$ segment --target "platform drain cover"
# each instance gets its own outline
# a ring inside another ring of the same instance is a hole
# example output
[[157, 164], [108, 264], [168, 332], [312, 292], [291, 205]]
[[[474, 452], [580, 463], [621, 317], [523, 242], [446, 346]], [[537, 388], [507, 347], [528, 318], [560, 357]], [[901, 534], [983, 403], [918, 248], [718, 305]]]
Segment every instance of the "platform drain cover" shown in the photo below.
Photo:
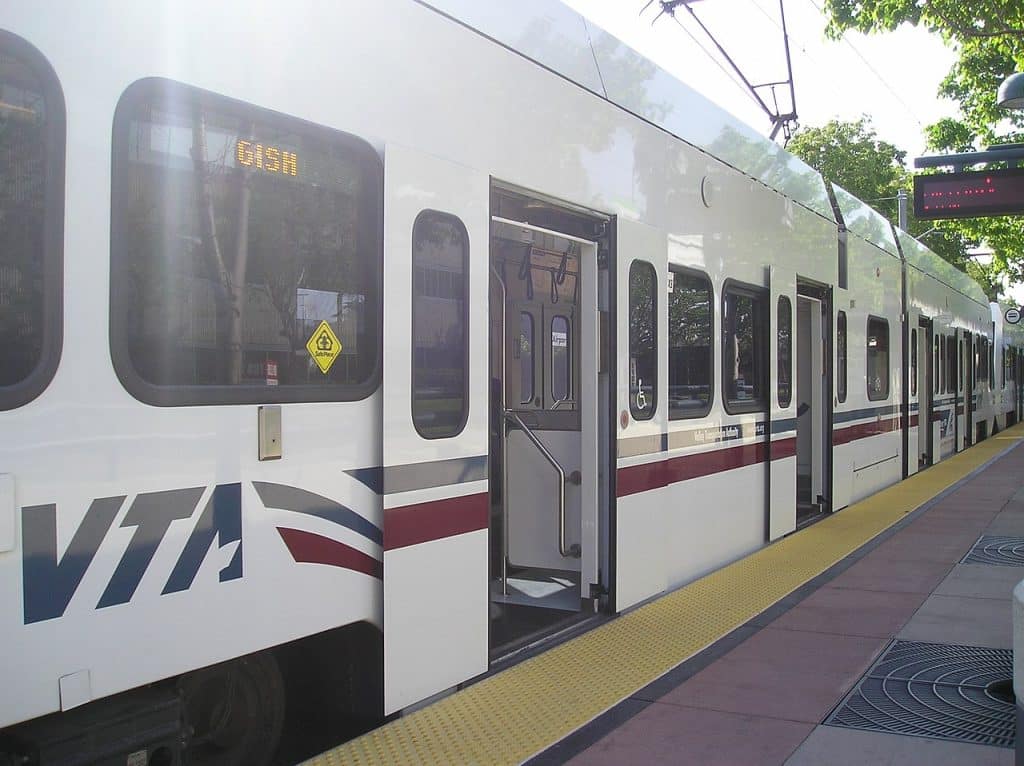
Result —
[[1008, 747], [1013, 747], [1015, 739], [1015, 708], [1007, 683], [1013, 674], [1012, 650], [901, 641], [896, 641], [825, 721], [826, 725]]
[[1020, 537], [996, 536], [982, 536], [960, 563], [986, 564], [1024, 567], [1024, 538]]

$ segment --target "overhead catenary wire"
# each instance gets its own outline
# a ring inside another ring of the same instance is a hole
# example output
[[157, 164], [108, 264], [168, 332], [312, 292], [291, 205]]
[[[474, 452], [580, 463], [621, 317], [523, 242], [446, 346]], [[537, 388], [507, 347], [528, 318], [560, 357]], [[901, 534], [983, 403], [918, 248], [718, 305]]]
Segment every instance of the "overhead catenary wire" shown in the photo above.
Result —
[[[697, 0], [660, 0], [661, 9], [654, 21], [666, 14], [672, 17], [675, 22], [698, 46], [707, 55], [719, 66], [736, 85], [740, 81], [751, 99], [771, 120], [772, 126], [769, 136], [770, 140], [774, 140], [781, 130], [787, 143], [797, 122], [796, 99], [783, 0], [779, 0], [779, 10], [787, 74], [786, 80], [756, 84], [749, 80], [747, 76], [713, 33], [696, 14], [690, 4]], [[732, 68], [732, 73], [728, 72], [719, 58], [713, 55], [701, 43], [675, 16], [675, 9], [680, 6], [688, 12], [693, 21], [714, 45], [721, 57]], [[785, 85], [789, 87], [791, 108], [789, 112], [783, 114], [778, 106], [775, 88], [780, 85]], [[770, 88], [771, 98], [775, 103], [774, 111], [759, 91], [760, 88]], [[650, 1], [643, 8], [649, 7]]]
[[760, 109], [763, 105], [752, 92], [748, 89], [746, 85], [738, 80], [735, 74], [728, 69], [693, 33], [674, 16], [670, 17], [687, 35], [716, 65], [743, 94], [748, 98]]
[[[885, 88], [901, 106], [912, 118], [919, 127], [923, 127], [923, 123], [916, 113], [894, 88], [847, 37], [844, 32], [841, 39], [854, 53], [873, 75]], [[807, 0], [823, 18], [826, 14], [822, 7], [818, 4], [817, 0]]]

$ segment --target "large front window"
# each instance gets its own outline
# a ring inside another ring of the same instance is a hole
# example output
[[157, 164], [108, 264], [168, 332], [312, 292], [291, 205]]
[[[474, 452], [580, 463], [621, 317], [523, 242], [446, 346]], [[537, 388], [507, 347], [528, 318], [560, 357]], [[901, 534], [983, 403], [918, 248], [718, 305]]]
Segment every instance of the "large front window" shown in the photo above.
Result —
[[354, 399], [372, 388], [378, 366], [381, 170], [375, 152], [354, 137], [166, 81], [146, 80], [129, 87], [115, 116], [112, 287], [112, 341], [115, 363], [122, 380], [137, 397], [156, 404]]

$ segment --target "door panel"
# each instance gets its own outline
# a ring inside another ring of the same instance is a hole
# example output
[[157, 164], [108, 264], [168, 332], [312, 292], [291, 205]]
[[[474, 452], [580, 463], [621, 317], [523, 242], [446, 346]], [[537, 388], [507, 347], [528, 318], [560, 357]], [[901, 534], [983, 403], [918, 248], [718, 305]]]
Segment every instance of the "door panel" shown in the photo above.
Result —
[[[487, 175], [402, 146], [387, 145], [385, 161], [385, 278], [383, 420], [385, 712], [391, 713], [486, 670], [488, 662], [488, 542], [487, 419], [488, 373], [487, 320], [489, 220]], [[425, 211], [436, 211], [444, 221], [461, 221], [469, 251], [462, 274], [440, 254], [434, 262], [414, 259], [414, 253], [434, 248], [441, 254], [457, 226], [423, 231], [415, 226]], [[466, 360], [462, 388], [465, 405], [447, 391], [459, 391], [457, 342], [450, 339], [461, 330]], [[425, 415], [420, 404], [413, 422], [414, 374], [417, 401], [430, 401]]]
[[[771, 444], [770, 455], [768, 541], [775, 540], [796, 529], [796, 414], [797, 410], [796, 373], [798, 366], [796, 343], [796, 280], [793, 272], [772, 266], [769, 273], [770, 301], [770, 337], [773, 341], [769, 371], [769, 394], [770, 408], [769, 427]], [[786, 351], [784, 345], [788, 345], [788, 365], [785, 359]], [[788, 312], [788, 326], [785, 316]]]

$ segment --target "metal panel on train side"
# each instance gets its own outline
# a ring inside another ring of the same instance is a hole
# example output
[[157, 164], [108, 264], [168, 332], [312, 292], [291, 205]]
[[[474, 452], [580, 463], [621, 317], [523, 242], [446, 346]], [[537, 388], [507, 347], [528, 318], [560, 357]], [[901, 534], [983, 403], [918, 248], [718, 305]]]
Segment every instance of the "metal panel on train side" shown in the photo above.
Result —
[[[347, 472], [379, 461], [379, 393], [352, 401], [281, 404], [282, 458], [270, 461], [258, 460], [258, 405], [150, 406], [129, 395], [115, 374], [110, 358], [111, 130], [115, 107], [128, 83], [157, 74], [308, 117], [322, 94], [281, 104], [279, 79], [255, 76], [248, 56], [245, 77], [232, 78], [211, 62], [210, 33], [223, 62], [233, 58], [222, 51], [242, 49], [245, 26], [216, 24], [221, 5], [195, 6], [169, 42], [167, 15], [129, 6], [118, 9], [116, 23], [86, 5], [4, 5], [0, 25], [30, 41], [51, 62], [64, 91], [68, 109], [64, 273], [64, 341], [60, 365], [49, 387], [29, 405], [0, 413], [0, 473], [12, 476], [18, 516], [14, 550], [0, 552], [0, 727], [192, 670], [358, 621], [381, 623], [381, 583], [373, 573], [380, 560], [378, 495]], [[311, 559], [306, 542], [327, 539], [365, 571]], [[86, 692], [73, 700], [61, 699], [60, 679], [73, 672]], [[197, 51], [195, 56], [171, 56], [171, 50]], [[70, 39], [68, 29], [89, 30]], [[265, 49], [250, 36], [247, 47]]]
[[616, 360], [617, 463], [620, 479], [625, 466], [646, 466], [642, 489], [625, 497], [622, 482], [617, 489], [615, 554], [616, 558], [615, 609], [619, 611], [665, 590], [668, 584], [667, 573], [671, 569], [670, 558], [679, 555], [678, 546], [670, 545], [670, 536], [665, 534], [670, 515], [688, 515], [695, 510], [689, 503], [670, 504], [664, 482], [660, 480], [660, 467], [664, 457], [663, 441], [668, 425], [668, 402], [662, 394], [650, 419], [638, 420], [632, 416], [631, 397], [640, 393], [631, 390], [632, 363], [630, 356], [630, 269], [635, 260], [651, 263], [656, 273], [655, 303], [657, 314], [657, 392], [668, 392], [667, 267], [665, 233], [650, 226], [620, 218], [617, 223], [617, 270], [617, 303], [620, 319], [616, 324], [618, 354]]
[[[488, 439], [488, 208], [489, 180], [486, 174], [393, 143], [385, 149], [385, 278], [383, 419], [384, 569], [384, 676], [386, 713], [394, 712], [486, 670], [488, 661], [488, 539], [489, 505], [487, 471]], [[428, 416], [413, 417], [413, 394], [422, 402], [441, 395], [442, 379], [432, 386], [425, 376], [437, 366], [451, 366], [452, 359], [430, 359], [436, 333], [457, 333], [461, 321], [434, 326], [444, 312], [459, 309], [452, 301], [460, 287], [464, 308], [463, 332], [465, 375], [462, 401], [450, 393], [428, 405], [441, 415], [462, 406], [465, 424], [459, 430], [457, 420], [435, 428]], [[456, 217], [464, 227], [469, 253], [461, 280], [447, 281], [448, 289], [432, 291], [431, 267], [413, 262], [415, 247], [430, 247], [439, 238], [429, 231], [413, 232], [423, 211], [436, 211], [448, 221]], [[414, 305], [424, 305], [424, 313], [413, 316]]]
[[899, 480], [902, 475], [902, 435], [899, 429], [902, 377], [902, 314], [900, 300], [901, 263], [897, 257], [862, 239], [851, 237], [848, 242], [849, 286], [846, 305], [836, 305], [847, 313], [847, 400], [833, 415], [833, 437], [834, 473], [849, 471], [851, 476], [848, 502], [853, 503]]
[[[768, 540], [775, 540], [796, 529], [797, 494], [796, 489], [796, 466], [797, 412], [796, 377], [798, 368], [796, 334], [796, 275], [791, 270], [777, 265], [769, 268], [770, 301], [769, 306], [770, 323], [769, 382], [768, 394], [770, 405], [770, 455]], [[787, 344], [789, 351], [788, 365], [779, 359], [783, 344]], [[788, 309], [788, 330], [782, 313]], [[784, 391], [788, 391], [788, 401], [784, 401]]]

